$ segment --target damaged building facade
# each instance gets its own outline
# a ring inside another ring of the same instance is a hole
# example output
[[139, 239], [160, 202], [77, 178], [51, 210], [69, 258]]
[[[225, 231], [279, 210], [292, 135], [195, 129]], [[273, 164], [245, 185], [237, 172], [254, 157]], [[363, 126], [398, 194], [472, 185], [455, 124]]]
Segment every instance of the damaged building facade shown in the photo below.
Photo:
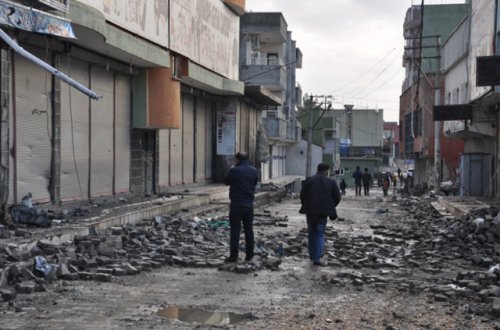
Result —
[[[401, 141], [400, 153], [406, 157], [415, 159], [415, 182], [432, 182], [432, 175], [435, 152], [434, 148], [435, 144], [440, 146], [440, 170], [439, 177], [444, 181], [448, 180], [452, 181], [462, 196], [500, 196], [499, 149], [499, 90], [497, 86], [500, 82], [493, 76], [500, 66], [498, 44], [500, 29], [498, 24], [499, 12], [498, 1], [480, 0], [473, 0], [461, 5], [426, 5], [423, 9], [419, 6], [413, 6], [408, 10], [405, 22], [406, 47], [404, 61], [407, 72], [400, 101]], [[421, 21], [423, 23], [422, 38], [418, 38]], [[439, 132], [439, 139], [435, 140], [435, 131]], [[420, 76], [417, 72], [420, 65], [422, 69]]]
[[302, 92], [300, 87], [296, 82], [296, 69], [302, 68], [302, 54], [295, 41], [282, 14], [278, 12], [260, 13], [247, 12], [241, 17], [240, 44], [240, 80], [245, 83], [246, 88], [266, 88], [278, 103], [265, 105], [262, 112], [262, 122], [268, 143], [268, 149], [266, 162], [261, 162], [260, 166], [262, 179], [265, 180], [290, 174], [295, 170], [288, 165], [287, 156], [301, 139], [301, 127], [296, 117], [297, 107], [302, 104]]
[[[261, 108], [281, 104], [266, 88], [257, 85], [247, 89], [239, 79], [240, 16], [244, 14], [245, 0], [210, 0], [130, 1], [76, 0], [44, 1], [39, 0], [28, 7], [21, 2], [0, 1], [1, 27], [13, 41], [33, 56], [68, 76], [71, 81], [88, 89], [95, 99], [72, 87], [4, 42], [1, 51], [1, 75], [0, 178], [1, 182], [0, 201], [3, 205], [17, 203], [30, 192], [35, 203], [50, 202], [54, 203], [127, 193], [145, 195], [162, 192], [173, 186], [221, 181], [236, 150], [247, 150], [252, 162], [259, 167], [262, 158], [257, 142], [266, 143], [266, 139], [257, 137], [262, 131]], [[48, 23], [40, 26], [28, 23], [45, 19]]]
[[[415, 173], [414, 182], [432, 186], [434, 182], [435, 164], [435, 126], [433, 118], [433, 106], [442, 99], [443, 79], [440, 73], [441, 67], [440, 61], [441, 45], [450, 35], [456, 27], [469, 13], [469, 4], [452, 4], [448, 5], [425, 5], [422, 10], [421, 6], [414, 5], [407, 10], [403, 28], [405, 41], [405, 49], [403, 57], [403, 65], [405, 69], [405, 76], [402, 87], [402, 93], [400, 97], [400, 136], [399, 155], [401, 159], [414, 160]], [[444, 135], [441, 129], [440, 134], [441, 158], [439, 177], [447, 179], [454, 176], [459, 166], [459, 155], [463, 150], [463, 142]]]

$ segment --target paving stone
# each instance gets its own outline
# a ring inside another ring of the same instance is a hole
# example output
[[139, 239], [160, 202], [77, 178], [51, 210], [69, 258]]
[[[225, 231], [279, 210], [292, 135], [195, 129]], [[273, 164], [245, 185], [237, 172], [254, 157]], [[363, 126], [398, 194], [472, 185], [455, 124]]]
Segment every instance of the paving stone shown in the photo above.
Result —
[[491, 310], [493, 315], [497, 317], [499, 317], [500, 315], [500, 298], [494, 298], [493, 301], [492, 306], [492, 310]]
[[35, 290], [35, 284], [31, 282], [20, 282], [22, 283], [17, 283], [14, 287], [16, 292], [22, 294], [30, 294], [34, 292]]
[[1, 293], [2, 299], [5, 301], [10, 301], [15, 299], [17, 295], [18, 294], [14, 291], [6, 290], [2, 290]]
[[110, 282], [112, 279], [113, 278], [112, 275], [108, 274], [100, 273], [96, 273], [94, 276], [95, 280], [102, 282]]

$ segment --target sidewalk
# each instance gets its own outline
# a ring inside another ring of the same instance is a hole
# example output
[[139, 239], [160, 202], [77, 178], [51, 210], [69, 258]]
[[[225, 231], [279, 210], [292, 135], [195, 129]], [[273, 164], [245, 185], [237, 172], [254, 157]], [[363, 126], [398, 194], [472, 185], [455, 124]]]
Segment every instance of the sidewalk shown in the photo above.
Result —
[[[68, 217], [62, 222], [47, 228], [26, 228], [27, 236], [23, 237], [14, 236], [14, 231], [10, 231], [12, 236], [8, 238], [0, 239], [0, 249], [6, 247], [15, 247], [20, 250], [28, 251], [41, 240], [50, 244], [61, 244], [65, 242], [72, 241], [75, 236], [79, 235], [83, 236], [93, 232], [100, 232], [111, 227], [137, 223], [144, 219], [150, 219], [161, 215], [166, 216], [180, 212], [188, 212], [198, 208], [202, 211], [219, 209], [229, 205], [229, 187], [219, 183], [203, 185], [173, 187], [165, 191], [160, 196], [153, 196], [134, 203], [125, 197], [116, 198], [108, 197], [114, 204], [121, 203], [116, 206], [107, 207], [97, 204], [88, 207], [88, 217]], [[292, 188], [295, 181], [301, 178], [298, 176], [285, 176], [270, 180], [262, 184], [261, 190], [256, 193], [255, 203], [257, 207], [267, 204], [278, 195], [286, 193], [286, 188]], [[78, 208], [79, 202], [64, 203], [59, 207], [49, 206], [52, 210], [61, 213], [67, 212], [71, 209]], [[39, 209], [49, 208], [48, 205], [34, 205]]]

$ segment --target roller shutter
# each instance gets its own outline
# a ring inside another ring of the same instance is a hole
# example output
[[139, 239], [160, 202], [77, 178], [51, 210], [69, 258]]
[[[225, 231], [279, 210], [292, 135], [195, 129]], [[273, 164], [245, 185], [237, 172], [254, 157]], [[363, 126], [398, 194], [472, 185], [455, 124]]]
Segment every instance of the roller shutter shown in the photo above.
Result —
[[[34, 202], [50, 201], [49, 189], [51, 170], [51, 162], [52, 114], [50, 98], [51, 86], [51, 75], [33, 63], [15, 54], [15, 83], [15, 116], [16, 172], [17, 195], [14, 200], [20, 201], [22, 197], [30, 192], [32, 193]], [[41, 51], [27, 47], [26, 50], [43, 59], [47, 56]]]
[[130, 182], [130, 154], [131, 106], [130, 102], [131, 98], [130, 92], [131, 88], [130, 82], [130, 78], [126, 76], [117, 74], [115, 77], [115, 177], [115, 193], [129, 192]]
[[[90, 150], [89, 141], [89, 97], [76, 90], [65, 83], [61, 83], [61, 199], [65, 200], [77, 198], [86, 198], [88, 194], [89, 160], [89, 154]], [[62, 60], [62, 70], [73, 78], [87, 87], [89, 83], [89, 65], [79, 60], [66, 58]]]
[[183, 117], [182, 127], [183, 141], [183, 183], [187, 184], [193, 183], [194, 153], [194, 143], [195, 139], [194, 124], [194, 105], [193, 96], [185, 95], [183, 99], [182, 117]]
[[99, 101], [91, 101], [91, 141], [90, 190], [91, 196], [108, 195], [113, 194], [113, 110], [113, 74], [99, 67], [94, 66], [91, 70], [91, 88], [97, 93], [103, 96]]
[[169, 144], [170, 146], [169, 130], [159, 130], [159, 142], [158, 140], [159, 146], [159, 186], [169, 186], [170, 170], [169, 168], [170, 166]]

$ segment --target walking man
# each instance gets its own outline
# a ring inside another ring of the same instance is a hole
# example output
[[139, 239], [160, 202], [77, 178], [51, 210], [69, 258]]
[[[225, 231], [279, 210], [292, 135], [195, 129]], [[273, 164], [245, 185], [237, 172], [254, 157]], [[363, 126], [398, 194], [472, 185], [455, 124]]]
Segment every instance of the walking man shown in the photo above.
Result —
[[230, 256], [224, 261], [229, 262], [236, 262], [238, 259], [240, 234], [241, 230], [241, 224], [243, 223], [245, 238], [246, 256], [245, 260], [248, 261], [252, 260], [254, 253], [253, 212], [253, 207], [255, 188], [257, 181], [257, 171], [254, 167], [250, 165], [246, 152], [239, 151], [235, 156], [237, 162], [231, 169], [225, 179], [225, 184], [230, 186], [229, 196], [230, 200], [229, 220], [230, 224]]
[[361, 196], [361, 189], [362, 177], [362, 173], [359, 166], [357, 166], [356, 170], [353, 174], [353, 176], [355, 183], [355, 192], [356, 196]]
[[320, 163], [317, 168], [317, 174], [307, 177], [302, 186], [300, 197], [302, 206], [299, 212], [306, 214], [308, 234], [308, 246], [309, 256], [314, 265], [322, 266], [320, 259], [324, 248], [325, 238], [325, 230], [328, 216], [333, 220], [337, 218], [336, 207], [339, 203], [341, 199], [340, 191], [335, 180], [328, 177], [328, 173], [329, 165]]
[[371, 174], [368, 172], [368, 168], [364, 168], [365, 172], [362, 174], [362, 178], [364, 190], [364, 194], [365, 196], [369, 196], [369, 194], [370, 186], [371, 186], [373, 182]]

